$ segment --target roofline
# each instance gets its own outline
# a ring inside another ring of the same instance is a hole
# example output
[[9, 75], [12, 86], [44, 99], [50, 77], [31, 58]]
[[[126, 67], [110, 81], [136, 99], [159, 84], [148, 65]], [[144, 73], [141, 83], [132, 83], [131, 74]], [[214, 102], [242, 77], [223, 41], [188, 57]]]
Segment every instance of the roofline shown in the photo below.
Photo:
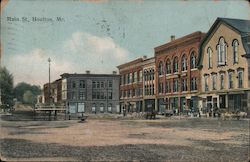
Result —
[[[225, 21], [222, 20], [225, 19], [231, 19], [229, 18], [224, 18], [218, 17], [208, 31], [205, 36], [202, 40], [199, 47], [198, 54], [198, 59], [197, 66], [200, 68], [202, 68], [201, 62], [202, 50], [204, 44], [214, 30], [215, 28], [220, 22], [225, 24], [229, 26], [235, 30], [238, 31], [241, 36], [241, 40], [242, 38], [242, 33], [245, 33], [240, 31], [239, 30]], [[236, 19], [239, 20], [245, 20], [243, 19]]]
[[170, 48], [176, 45], [178, 45], [185, 42], [187, 41], [185, 40], [192, 39], [195, 37], [206, 34], [200, 31], [195, 31], [197, 32], [194, 32], [190, 34], [184, 36], [174, 40], [166, 43], [162, 45], [158, 46], [154, 48], [155, 52], [155, 53], [159, 52], [168, 48]]

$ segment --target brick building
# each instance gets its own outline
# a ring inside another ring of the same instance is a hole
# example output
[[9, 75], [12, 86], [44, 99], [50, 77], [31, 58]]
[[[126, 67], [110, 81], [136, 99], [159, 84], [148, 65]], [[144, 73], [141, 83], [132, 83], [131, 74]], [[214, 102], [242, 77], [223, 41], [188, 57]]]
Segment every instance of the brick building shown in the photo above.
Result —
[[118, 66], [116, 67], [119, 69], [120, 79], [120, 107], [126, 109], [126, 111], [131, 112], [135, 112], [133, 111], [139, 112], [143, 111], [143, 69], [142, 65], [145, 58], [140, 58]]
[[61, 95], [62, 100], [68, 108], [69, 112], [73, 114], [78, 112], [95, 113], [120, 113], [119, 100], [119, 80], [120, 76], [113, 72], [113, 74], [92, 74], [88, 71], [84, 74], [71, 74], [65, 73], [61, 75], [61, 88], [62, 86]]
[[204, 34], [200, 32], [196, 32], [177, 39], [174, 38], [174, 36], [171, 36], [171, 41], [155, 48], [156, 75], [156, 87], [157, 109], [160, 112], [164, 112], [166, 108], [168, 109], [177, 111], [183, 113], [185, 110], [192, 109], [195, 111], [198, 107], [198, 93], [200, 89], [200, 78], [199, 71], [196, 66], [197, 62], [198, 52], [199, 46]]
[[[56, 104], [61, 104], [62, 102], [61, 94], [62, 90], [62, 80], [60, 79], [58, 79], [56, 80], [51, 83], [50, 84], [50, 94], [49, 93], [49, 83], [44, 84], [43, 89], [44, 96], [44, 100], [45, 104], [53, 103]], [[49, 98], [49, 94], [50, 96]], [[50, 100], [48, 99], [50, 98]]]
[[200, 47], [199, 60], [198, 64], [201, 71], [202, 84], [201, 93], [200, 107], [205, 108], [202, 110], [210, 111], [216, 107], [223, 109], [227, 111], [233, 112], [237, 110], [249, 112], [247, 113], [250, 114], [250, 20], [246, 20], [222, 18], [218, 18], [211, 27], [206, 36], [202, 42]]
[[157, 100], [156, 99], [156, 92], [155, 71], [155, 58], [153, 57], [149, 58], [144, 60], [142, 65], [143, 69], [143, 110], [147, 112], [147, 111], [151, 111], [151, 109], [155, 109]]

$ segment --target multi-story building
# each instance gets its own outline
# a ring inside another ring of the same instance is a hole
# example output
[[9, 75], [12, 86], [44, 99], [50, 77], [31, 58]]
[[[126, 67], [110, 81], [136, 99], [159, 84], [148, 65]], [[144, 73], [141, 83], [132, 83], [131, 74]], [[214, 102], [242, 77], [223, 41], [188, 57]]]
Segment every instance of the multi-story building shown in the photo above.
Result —
[[143, 110], [147, 112], [147, 111], [151, 111], [152, 108], [155, 109], [157, 101], [155, 96], [156, 92], [155, 85], [156, 87], [155, 76], [155, 58], [153, 57], [149, 58], [144, 60], [142, 65], [143, 69]]
[[86, 74], [71, 74], [65, 73], [61, 75], [61, 79], [62, 79], [61, 83], [62, 87], [61, 93], [62, 101], [65, 103], [69, 110], [69, 112], [73, 114], [78, 112], [95, 113], [119, 113], [121, 112], [119, 104], [119, 80], [120, 76], [113, 72], [113, 74], [91, 74], [90, 71], [86, 71]]
[[120, 79], [120, 107], [128, 112], [132, 112], [134, 111], [139, 112], [143, 111], [143, 69], [142, 65], [144, 60], [146, 57], [142, 58], [140, 58], [118, 66], [116, 67], [119, 69]]
[[[62, 80], [60, 79], [58, 79], [56, 80], [49, 84], [49, 83], [44, 84], [43, 89], [44, 96], [44, 100], [45, 104], [50, 104], [48, 103], [52, 104], [53, 103], [60, 104], [62, 103], [62, 99], [61, 95], [62, 91]], [[50, 88], [50, 92], [49, 94], [49, 90]]]
[[198, 32], [193, 33], [177, 39], [173, 36], [171, 36], [171, 41], [155, 48], [156, 75], [156, 87], [157, 109], [159, 112], [163, 112], [167, 109], [174, 110], [179, 112], [183, 112], [186, 110], [191, 109], [195, 110], [198, 106], [198, 97], [197, 95], [200, 87], [199, 82], [200, 82], [199, 71], [196, 66], [197, 62], [198, 52], [199, 46], [201, 41], [204, 36], [204, 33]]
[[246, 20], [222, 18], [218, 18], [214, 23], [201, 43], [199, 57], [198, 65], [201, 70], [201, 85], [202, 83], [201, 94], [200, 107], [202, 107], [209, 111], [213, 108], [217, 107], [218, 108], [225, 109], [230, 112], [238, 110], [250, 112], [250, 20]]

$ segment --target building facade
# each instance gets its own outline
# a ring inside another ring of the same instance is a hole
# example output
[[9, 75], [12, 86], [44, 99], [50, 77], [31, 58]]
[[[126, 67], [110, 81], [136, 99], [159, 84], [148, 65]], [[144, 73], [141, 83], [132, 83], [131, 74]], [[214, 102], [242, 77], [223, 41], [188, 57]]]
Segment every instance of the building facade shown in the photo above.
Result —
[[78, 112], [95, 113], [119, 113], [121, 112], [119, 104], [119, 81], [120, 77], [114, 72], [111, 74], [91, 74], [88, 70], [85, 74], [70, 74], [66, 73], [61, 75], [61, 88], [62, 86], [61, 95], [62, 101], [67, 105], [69, 112], [73, 114]]
[[171, 36], [171, 41], [163, 45], [159, 46], [155, 48], [156, 77], [156, 88], [157, 108], [158, 112], [163, 113], [166, 109], [173, 110], [177, 113], [179, 112], [183, 113], [188, 110], [192, 109], [193, 111], [197, 111], [198, 107], [198, 93], [200, 89], [200, 75], [197, 66], [198, 49], [201, 41], [204, 36], [204, 33], [198, 32], [193, 33], [185, 36], [175, 40], [174, 36]]
[[144, 58], [140, 58], [118, 66], [116, 67], [119, 69], [120, 79], [120, 107], [128, 112], [142, 112], [143, 110], [143, 66], [142, 66]]
[[200, 47], [199, 60], [198, 65], [201, 71], [201, 81], [200, 106], [206, 111], [210, 111], [216, 108], [225, 109], [226, 111], [233, 112], [237, 110], [244, 111], [250, 113], [250, 43], [250, 20], [229, 19], [225, 18], [218, 18], [214, 23], [208, 32], [206, 36], [202, 42]]
[[143, 111], [147, 111], [145, 112], [151, 111], [157, 107], [156, 92], [156, 85], [155, 78], [156, 80], [155, 73], [155, 59], [153, 56], [152, 58], [144, 59], [142, 66], [143, 68]]

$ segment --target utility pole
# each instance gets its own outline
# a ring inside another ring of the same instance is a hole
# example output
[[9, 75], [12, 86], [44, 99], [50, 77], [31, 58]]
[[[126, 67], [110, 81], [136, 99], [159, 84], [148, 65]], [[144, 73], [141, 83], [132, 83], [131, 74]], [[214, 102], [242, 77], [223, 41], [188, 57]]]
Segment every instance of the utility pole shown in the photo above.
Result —
[[49, 66], [49, 83], [48, 87], [50, 88], [48, 88], [49, 94], [49, 106], [51, 103], [51, 92], [50, 79], [50, 64], [51, 60], [52, 59], [48, 58]]

